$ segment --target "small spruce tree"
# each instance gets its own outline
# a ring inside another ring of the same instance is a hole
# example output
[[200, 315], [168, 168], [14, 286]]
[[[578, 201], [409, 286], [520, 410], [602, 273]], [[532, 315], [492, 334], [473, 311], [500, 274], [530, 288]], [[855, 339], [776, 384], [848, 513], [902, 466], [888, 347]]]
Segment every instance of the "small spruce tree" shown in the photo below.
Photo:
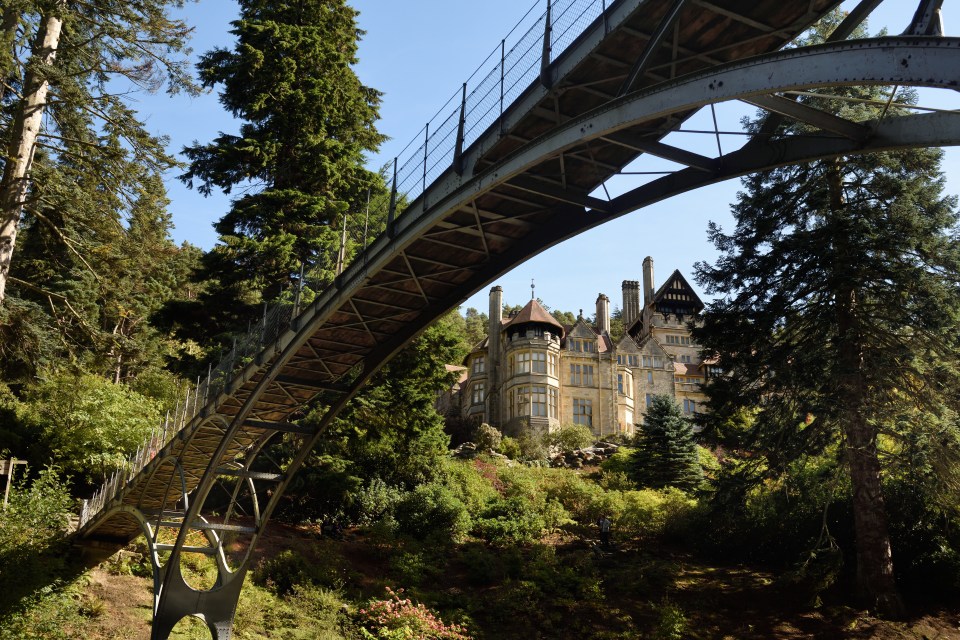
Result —
[[642, 486], [654, 488], [675, 487], [688, 491], [696, 489], [702, 481], [702, 473], [690, 421], [684, 417], [678, 405], [668, 395], [656, 395], [646, 413], [641, 433], [637, 436], [637, 448], [632, 460], [631, 469], [634, 479]]

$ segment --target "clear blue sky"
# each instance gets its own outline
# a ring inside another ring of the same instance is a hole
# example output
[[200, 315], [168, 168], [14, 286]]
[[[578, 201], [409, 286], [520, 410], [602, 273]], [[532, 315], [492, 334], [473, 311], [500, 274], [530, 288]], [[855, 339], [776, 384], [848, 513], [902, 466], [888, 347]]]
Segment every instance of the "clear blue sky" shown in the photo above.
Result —
[[[384, 92], [379, 129], [391, 138], [369, 164], [376, 168], [393, 158], [420, 130], [533, 4], [532, 0], [487, 0], [484, 4], [462, 0], [414, 0], [408, 3], [379, 0], [353, 0], [352, 5], [360, 11], [360, 27], [367, 32], [360, 44], [357, 72], [363, 82]], [[647, 254], [654, 258], [658, 283], [676, 268], [689, 276], [696, 261], [713, 259], [716, 253], [706, 240], [706, 225], [711, 220], [730, 226], [729, 203], [734, 200], [740, 182], [735, 180], [693, 192], [641, 210], [579, 236], [536, 257], [495, 281], [503, 287], [505, 303], [521, 304], [530, 298], [530, 279], [536, 280], [536, 295], [553, 308], [591, 315], [598, 292], [606, 293], [614, 306], [619, 306], [622, 279], [640, 279], [640, 263]], [[141, 95], [139, 107], [152, 131], [170, 136], [172, 152], [195, 140], [209, 142], [219, 131], [236, 132], [237, 124], [221, 109], [215, 95], [170, 97]], [[226, 196], [203, 197], [181, 185], [173, 173], [167, 181], [175, 227], [174, 237], [209, 249], [217, 238], [211, 226], [230, 206]], [[199, 54], [215, 46], [233, 46], [228, 23], [238, 15], [233, 0], [202, 0], [185, 8], [184, 15], [196, 28], [192, 47]], [[873, 33], [886, 26], [891, 34], [904, 31], [916, 7], [916, 0], [884, 0], [869, 23]], [[751, 111], [731, 102], [717, 107], [720, 129], [738, 129], [738, 118]], [[950, 149], [944, 165], [950, 193], [960, 193], [960, 152]], [[714, 153], [716, 142], [712, 136], [672, 137], [670, 142], [693, 149], [705, 144], [704, 153]], [[486, 288], [463, 304], [487, 310]], [[697, 115], [687, 128], [712, 128], [709, 113]], [[921, 94], [921, 103], [930, 105], [938, 97]], [[721, 141], [726, 152], [735, 147], [733, 139]], [[848, 0], [842, 6], [849, 10], [856, 2]], [[948, 34], [951, 16], [945, 15]]]

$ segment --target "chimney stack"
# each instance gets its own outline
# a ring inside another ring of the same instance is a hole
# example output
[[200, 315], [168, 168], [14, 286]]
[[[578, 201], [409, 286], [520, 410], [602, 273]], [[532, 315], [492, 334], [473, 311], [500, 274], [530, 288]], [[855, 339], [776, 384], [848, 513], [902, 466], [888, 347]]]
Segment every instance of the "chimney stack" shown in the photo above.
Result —
[[655, 294], [654, 283], [654, 277], [653, 260], [649, 255], [643, 261], [642, 265], [643, 269], [644, 303], [644, 307], [645, 307], [652, 303]]
[[610, 331], [610, 302], [608, 297], [604, 294], [600, 293], [596, 301], [596, 317], [595, 322], [596, 328], [600, 333], [609, 335]]
[[639, 294], [639, 282], [626, 280], [622, 282], [622, 292], [623, 304], [622, 309], [624, 328], [627, 329], [640, 317]]

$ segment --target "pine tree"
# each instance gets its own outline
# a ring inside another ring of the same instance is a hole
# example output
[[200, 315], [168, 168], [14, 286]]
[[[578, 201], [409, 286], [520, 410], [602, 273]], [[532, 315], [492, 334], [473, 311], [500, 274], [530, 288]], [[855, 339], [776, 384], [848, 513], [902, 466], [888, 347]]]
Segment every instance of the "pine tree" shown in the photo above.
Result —
[[[231, 210], [215, 225], [221, 241], [205, 259], [204, 279], [213, 280], [205, 304], [213, 318], [210, 334], [239, 328], [258, 304], [276, 299], [301, 267], [327, 283], [349, 257], [340, 255], [341, 237], [350, 217], [364, 213], [370, 189], [374, 198], [386, 192], [382, 176], [363, 167], [365, 153], [376, 149], [384, 138], [375, 128], [381, 94], [361, 83], [353, 71], [360, 32], [356, 25], [356, 12], [342, 0], [304, 0], [281, 2], [242, 0], [240, 19], [233, 23], [237, 42], [232, 50], [217, 48], [202, 57], [199, 68], [204, 87], [221, 87], [220, 101], [231, 114], [243, 122], [237, 134], [222, 133], [209, 144], [196, 144], [184, 150], [191, 162], [182, 180], [208, 194], [216, 187], [227, 193], [242, 187], [242, 194], [232, 202]], [[228, 314], [217, 319], [218, 309]], [[353, 227], [363, 226], [362, 217]]]
[[[804, 453], [817, 453], [841, 438], [852, 485], [858, 580], [863, 595], [883, 612], [896, 616], [902, 609], [895, 583], [883, 496], [878, 438], [887, 418], [907, 408], [944, 416], [957, 407], [958, 359], [957, 324], [960, 319], [960, 246], [955, 238], [955, 198], [943, 197], [939, 150], [921, 150], [841, 158], [772, 170], [747, 177], [733, 210], [737, 228], [728, 235], [711, 223], [709, 235], [722, 255], [714, 266], [699, 263], [696, 277], [709, 293], [721, 296], [708, 306], [703, 327], [694, 333], [707, 354], [715, 356], [726, 375], [713, 379], [707, 388], [711, 409], [721, 418], [744, 408], [757, 408], [753, 446], [778, 467]], [[802, 99], [806, 104], [858, 122], [879, 117], [872, 104], [886, 104], [888, 97], [875, 87], [852, 87], [830, 91], [848, 98], [816, 97]], [[788, 124], [788, 132], [803, 133], [803, 124]], [[752, 127], [763, 126], [763, 116]]]
[[[69, 208], [80, 203], [68, 197], [69, 181], [59, 181], [59, 192], [50, 182], [50, 176], [40, 176], [37, 163], [46, 155], [49, 173], [63, 162], [82, 172], [100, 177], [108, 189], [129, 180], [126, 170], [132, 166], [148, 167], [160, 173], [172, 164], [160, 140], [148, 135], [127, 102], [127, 93], [117, 88], [130, 86], [153, 91], [164, 85], [166, 76], [168, 90], [194, 89], [178, 56], [184, 49], [189, 27], [167, 15], [170, 9], [181, 4], [178, 0], [150, 0], [134, 3], [98, 0], [78, 4], [61, 0], [19, 0], [5, 4], [0, 25], [0, 71], [4, 84], [0, 114], [0, 135], [5, 152], [0, 160], [0, 304], [4, 297], [22, 215], [37, 215], [37, 203]], [[61, 227], [51, 229], [68, 239]], [[47, 218], [39, 218], [44, 225], [52, 222]]]
[[676, 402], [669, 395], [655, 395], [645, 415], [642, 430], [637, 439], [637, 449], [632, 458], [632, 476], [642, 486], [654, 488], [675, 487], [689, 491], [698, 489], [703, 479], [691, 423], [685, 418]]

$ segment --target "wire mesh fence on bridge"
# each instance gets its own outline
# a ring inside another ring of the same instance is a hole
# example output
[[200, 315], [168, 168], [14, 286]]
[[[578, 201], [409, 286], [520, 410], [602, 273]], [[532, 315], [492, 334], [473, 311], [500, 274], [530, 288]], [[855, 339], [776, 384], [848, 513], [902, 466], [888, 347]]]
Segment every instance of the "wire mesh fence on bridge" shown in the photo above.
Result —
[[[533, 84], [539, 81], [543, 63], [555, 61], [615, 0], [538, 0], [418, 134], [395, 159], [395, 174], [392, 178], [397, 194], [396, 202], [410, 203], [422, 195], [427, 186], [454, 164], [462, 117], [462, 149], [466, 149], [503, 118], [505, 110]], [[300, 293], [310, 287], [313, 278], [298, 278], [296, 295], [265, 310], [262, 317], [215, 366], [209, 364], [206, 378], [201, 377], [176, 400], [176, 406], [154, 430], [139, 449], [114, 472], [92, 498], [84, 502], [80, 519], [80, 528], [106, 507], [175, 436], [196, 421], [205, 405], [219, 396], [245, 367], [273, 344], [300, 311]], [[368, 247], [365, 229], [362, 248]]]

